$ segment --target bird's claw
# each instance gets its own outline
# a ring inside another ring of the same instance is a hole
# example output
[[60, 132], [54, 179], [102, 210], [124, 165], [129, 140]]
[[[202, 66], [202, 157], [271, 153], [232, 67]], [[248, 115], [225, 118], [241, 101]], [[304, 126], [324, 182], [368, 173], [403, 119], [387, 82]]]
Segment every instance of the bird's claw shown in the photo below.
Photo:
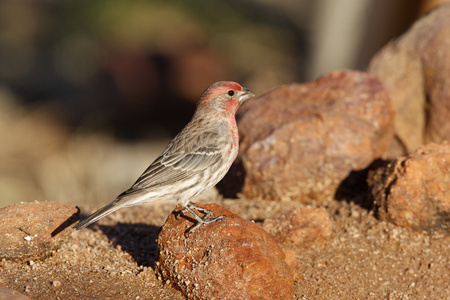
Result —
[[[180, 214], [186, 215], [186, 212], [189, 212], [194, 218], [197, 222], [196, 224], [195, 224], [186, 231], [186, 236], [187, 236], [191, 233], [192, 233], [203, 224], [210, 224], [219, 220], [223, 218], [225, 216], [223, 215], [215, 217], [211, 217], [215, 215], [214, 214], [213, 212], [196, 204], [189, 202], [185, 207], [184, 209], [180, 210], [178, 214], [176, 215], [177, 221]], [[201, 217], [193, 211], [193, 207], [194, 208], [198, 211], [204, 214], [204, 215], [205, 216]]]

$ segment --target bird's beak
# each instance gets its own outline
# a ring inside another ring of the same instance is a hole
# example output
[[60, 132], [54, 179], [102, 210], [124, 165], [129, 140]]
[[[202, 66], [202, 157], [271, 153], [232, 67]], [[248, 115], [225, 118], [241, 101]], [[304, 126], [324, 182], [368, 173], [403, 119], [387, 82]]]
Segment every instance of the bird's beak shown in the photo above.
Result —
[[255, 94], [251, 91], [248, 89], [244, 87], [241, 92], [240, 90], [238, 93], [237, 99], [240, 104], [241, 104], [247, 100], [255, 96]]

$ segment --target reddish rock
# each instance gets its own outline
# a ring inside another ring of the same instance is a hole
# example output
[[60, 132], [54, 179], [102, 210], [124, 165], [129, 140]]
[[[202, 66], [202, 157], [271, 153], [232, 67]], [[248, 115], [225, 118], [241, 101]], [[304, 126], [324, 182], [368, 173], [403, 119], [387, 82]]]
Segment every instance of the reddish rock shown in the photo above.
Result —
[[416, 22], [406, 33], [383, 48], [372, 60], [369, 68], [369, 72], [379, 77], [388, 91], [396, 108], [397, 114], [395, 122], [396, 129], [397, 143], [403, 147], [405, 153], [410, 153], [422, 144], [430, 142], [439, 142], [450, 139], [450, 122], [448, 117], [450, 113], [450, 86], [447, 81], [450, 73], [450, 4], [440, 6]]
[[332, 224], [328, 213], [322, 208], [316, 208], [298, 207], [280, 215], [280, 216], [275, 219], [268, 219], [264, 221], [263, 228], [277, 240], [282, 246], [292, 246], [296, 248], [304, 247], [316, 241], [320, 241], [328, 239], [331, 235], [332, 231]]
[[372, 196], [377, 210], [377, 214], [380, 219], [390, 221], [400, 226], [431, 232], [441, 231], [449, 234], [450, 222], [450, 144], [445, 142], [441, 144], [430, 144], [420, 148], [409, 156], [396, 159], [385, 167], [371, 173], [368, 181]]
[[298, 259], [297, 253], [294, 251], [289, 249], [283, 248], [282, 248], [285, 255], [285, 260], [293, 272], [294, 274], [294, 278], [296, 281], [300, 280], [304, 280], [304, 276], [300, 273], [301, 265]]
[[325, 201], [334, 196], [339, 185], [352, 171], [366, 168], [376, 158], [381, 157], [388, 147], [393, 136], [394, 110], [387, 93], [378, 79], [363, 72], [349, 71], [332, 73], [308, 84], [294, 84], [278, 88], [259, 97], [251, 99], [245, 103], [239, 112], [240, 151], [236, 164], [224, 180], [222, 187], [228, 197], [227, 189], [237, 186], [238, 176], [246, 177], [238, 192], [249, 198], [262, 198], [282, 201], [291, 200], [306, 202], [313, 200]]
[[77, 207], [71, 204], [64, 203], [44, 202], [34, 202], [32, 203], [22, 203], [9, 206], [0, 209], [0, 259], [5, 259], [19, 261], [30, 259], [42, 259], [48, 256], [59, 247], [68, 231], [65, 229], [79, 219], [79, 211]]
[[177, 207], [163, 226], [158, 238], [159, 256], [158, 268], [163, 280], [168, 280], [185, 294], [190, 299], [293, 299], [294, 273], [285, 261], [285, 254], [277, 242], [258, 225], [253, 222], [244, 220], [226, 209], [214, 204], [200, 205], [212, 211], [217, 215], [226, 215], [223, 219], [208, 225], [203, 225], [194, 232], [186, 236], [185, 231], [193, 225], [191, 221], [181, 216], [178, 221], [176, 216], [181, 207]]

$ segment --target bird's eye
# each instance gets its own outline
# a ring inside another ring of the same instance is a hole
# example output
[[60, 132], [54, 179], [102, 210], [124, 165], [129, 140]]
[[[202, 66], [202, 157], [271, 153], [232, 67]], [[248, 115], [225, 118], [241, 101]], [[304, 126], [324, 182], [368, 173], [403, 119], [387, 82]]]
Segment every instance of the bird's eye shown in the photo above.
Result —
[[229, 96], [233, 96], [235, 93], [233, 90], [229, 90], [228, 93]]

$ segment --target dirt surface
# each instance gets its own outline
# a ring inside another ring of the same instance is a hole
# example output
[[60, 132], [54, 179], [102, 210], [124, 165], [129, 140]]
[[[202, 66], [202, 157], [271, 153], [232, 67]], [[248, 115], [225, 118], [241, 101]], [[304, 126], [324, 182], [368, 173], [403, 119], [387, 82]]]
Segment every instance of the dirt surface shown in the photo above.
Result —
[[[352, 203], [332, 201], [326, 208], [333, 222], [333, 233], [328, 241], [314, 244], [306, 249], [292, 249], [297, 253], [304, 279], [296, 281], [295, 294], [297, 299], [450, 299], [450, 237], [426, 235], [379, 221], [368, 211]], [[176, 205], [171, 203], [155, 203], [120, 210], [87, 229], [71, 232], [72, 238], [50, 257], [42, 261], [29, 261], [25, 263], [14, 263], [3, 260], [0, 264], [0, 286], [14, 289], [36, 299], [184, 299], [182, 294], [160, 280], [153, 269], [157, 250], [156, 240], [159, 229]], [[296, 205], [295, 203], [281, 203], [241, 199], [237, 200], [221, 199], [213, 194], [205, 202], [214, 202], [222, 205], [245, 218], [259, 221], [276, 216]], [[90, 212], [99, 207], [81, 207], [83, 213]]]

